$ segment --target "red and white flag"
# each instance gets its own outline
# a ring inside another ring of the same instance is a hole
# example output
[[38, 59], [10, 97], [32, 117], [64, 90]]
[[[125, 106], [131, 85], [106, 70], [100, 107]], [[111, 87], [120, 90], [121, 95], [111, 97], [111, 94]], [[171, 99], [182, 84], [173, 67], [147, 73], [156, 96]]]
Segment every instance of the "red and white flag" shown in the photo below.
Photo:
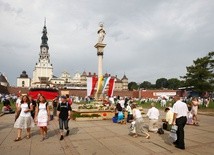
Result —
[[91, 77], [87, 77], [87, 96], [92, 96], [94, 93], [95, 87], [98, 80], [99, 79], [95, 76]]
[[115, 84], [115, 78], [111, 78], [109, 81], [109, 88], [108, 93], [108, 97], [112, 97], [113, 95], [114, 88]]

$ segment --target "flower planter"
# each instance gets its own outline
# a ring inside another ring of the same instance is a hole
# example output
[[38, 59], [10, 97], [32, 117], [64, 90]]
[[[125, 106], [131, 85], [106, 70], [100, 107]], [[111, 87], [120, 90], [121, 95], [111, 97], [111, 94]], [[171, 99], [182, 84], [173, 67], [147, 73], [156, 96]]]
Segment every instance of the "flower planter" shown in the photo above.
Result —
[[78, 121], [90, 121], [103, 120], [103, 118], [101, 117], [76, 117], [75, 120]]

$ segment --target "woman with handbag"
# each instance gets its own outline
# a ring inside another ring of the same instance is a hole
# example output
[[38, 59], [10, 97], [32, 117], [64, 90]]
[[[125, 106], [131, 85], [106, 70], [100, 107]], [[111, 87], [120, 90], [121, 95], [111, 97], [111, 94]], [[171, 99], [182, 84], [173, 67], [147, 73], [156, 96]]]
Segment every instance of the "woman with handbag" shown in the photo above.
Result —
[[21, 103], [17, 110], [17, 114], [19, 114], [19, 116], [16, 116], [16, 120], [14, 125], [15, 126], [13, 127], [18, 129], [17, 138], [13, 141], [20, 141], [21, 139], [21, 137], [22, 129], [26, 129], [27, 130], [27, 134], [26, 138], [29, 139], [30, 137], [30, 133], [31, 127], [34, 127], [34, 123], [33, 119], [31, 115], [31, 112], [33, 108], [29, 98], [27, 95], [24, 95], [21, 99]]

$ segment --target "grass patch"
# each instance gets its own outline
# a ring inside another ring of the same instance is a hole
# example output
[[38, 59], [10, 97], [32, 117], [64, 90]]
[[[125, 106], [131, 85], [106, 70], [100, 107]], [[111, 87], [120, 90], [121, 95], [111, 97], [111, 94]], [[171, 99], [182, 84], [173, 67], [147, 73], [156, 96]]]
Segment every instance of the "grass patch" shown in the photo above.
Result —
[[[211, 101], [208, 107], [207, 107], [200, 105], [199, 107], [199, 111], [200, 111], [207, 112], [205, 111], [210, 112], [214, 112], [214, 101]], [[152, 102], [139, 103], [141, 102], [139, 101], [135, 103], [139, 104], [137, 105], [140, 106], [143, 108], [147, 109], [151, 108], [151, 104]], [[165, 107], [161, 107], [160, 103], [158, 102], [153, 102], [156, 104], [156, 108], [163, 110], [165, 109]], [[168, 102], [166, 103], [166, 107], [169, 106], [170, 103], [171, 103], [173, 106], [174, 102]]]

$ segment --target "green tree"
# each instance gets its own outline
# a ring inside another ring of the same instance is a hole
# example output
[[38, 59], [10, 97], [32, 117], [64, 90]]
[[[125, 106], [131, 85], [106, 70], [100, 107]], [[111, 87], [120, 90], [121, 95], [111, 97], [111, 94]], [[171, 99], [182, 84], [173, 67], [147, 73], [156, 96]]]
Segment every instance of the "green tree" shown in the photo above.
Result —
[[133, 90], [137, 90], [139, 87], [137, 83], [135, 82], [131, 82], [129, 83], [128, 84], [128, 89], [132, 91]]
[[167, 81], [168, 85], [167, 88], [170, 89], [174, 89], [174, 90], [179, 88], [180, 86], [181, 88], [181, 81], [176, 78], [170, 78], [172, 79], [168, 79]]
[[157, 89], [162, 88], [167, 88], [168, 84], [168, 82], [166, 78], [159, 78], [161, 79], [157, 79], [156, 82], [156, 88], [159, 88]]
[[187, 71], [186, 75], [181, 78], [184, 78], [185, 80], [185, 85], [188, 86], [194, 86], [194, 89], [200, 93], [209, 92], [213, 92], [214, 90], [214, 52], [210, 52], [207, 56], [200, 58], [197, 59], [193, 61], [193, 65], [186, 67]]
[[147, 81], [142, 82], [139, 86], [141, 88], [148, 89], [152, 88], [152, 86], [151, 82]]

